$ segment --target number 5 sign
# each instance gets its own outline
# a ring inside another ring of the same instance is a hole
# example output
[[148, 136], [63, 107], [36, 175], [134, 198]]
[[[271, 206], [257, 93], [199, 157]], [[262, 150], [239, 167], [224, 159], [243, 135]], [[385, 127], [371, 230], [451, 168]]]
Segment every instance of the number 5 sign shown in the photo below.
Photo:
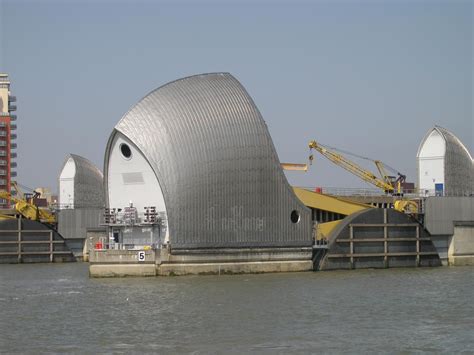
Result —
[[138, 261], [141, 262], [145, 261], [145, 251], [138, 251]]

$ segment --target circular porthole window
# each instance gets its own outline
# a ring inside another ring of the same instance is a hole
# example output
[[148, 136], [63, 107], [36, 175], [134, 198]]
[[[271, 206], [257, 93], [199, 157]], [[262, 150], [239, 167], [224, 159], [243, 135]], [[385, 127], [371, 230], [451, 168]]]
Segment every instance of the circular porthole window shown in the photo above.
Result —
[[293, 210], [291, 213], [290, 218], [292, 223], [298, 223], [300, 220], [300, 215], [298, 211], [297, 210]]
[[121, 144], [120, 145], [120, 149], [122, 156], [126, 159], [130, 159], [132, 155], [131, 149], [130, 148], [127, 144], [123, 143]]

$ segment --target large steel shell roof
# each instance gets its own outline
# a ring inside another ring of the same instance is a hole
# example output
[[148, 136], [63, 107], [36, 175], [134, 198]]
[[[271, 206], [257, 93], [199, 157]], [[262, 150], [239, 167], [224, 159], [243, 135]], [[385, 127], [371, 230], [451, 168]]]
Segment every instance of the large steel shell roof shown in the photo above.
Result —
[[[238, 81], [229, 73], [214, 73], [192, 76], [169, 83], [153, 91], [146, 96], [127, 113], [116, 126], [109, 140], [105, 158], [106, 170], [113, 136], [117, 131], [126, 136], [143, 154], [153, 168], [163, 192], [167, 209], [171, 245], [176, 248], [270, 246], [308, 246], [312, 244], [312, 226], [310, 210], [303, 205], [292, 191], [281, 168], [277, 155], [265, 122], [250, 96]], [[107, 170], [105, 176], [107, 182]]]

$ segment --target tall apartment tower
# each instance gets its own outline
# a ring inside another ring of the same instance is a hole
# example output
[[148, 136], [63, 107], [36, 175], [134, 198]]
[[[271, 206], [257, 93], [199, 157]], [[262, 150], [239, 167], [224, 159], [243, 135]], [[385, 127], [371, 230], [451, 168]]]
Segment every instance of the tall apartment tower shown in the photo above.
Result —
[[[16, 177], [16, 171], [13, 170], [16, 168], [16, 162], [14, 162], [16, 155], [14, 151], [17, 147], [15, 142], [17, 134], [13, 133], [16, 129], [16, 115], [12, 113], [16, 110], [16, 97], [11, 95], [10, 90], [10, 82], [7, 74], [0, 73], [0, 190], [11, 192], [12, 185], [12, 178]], [[0, 208], [9, 208], [8, 201], [0, 198]]]

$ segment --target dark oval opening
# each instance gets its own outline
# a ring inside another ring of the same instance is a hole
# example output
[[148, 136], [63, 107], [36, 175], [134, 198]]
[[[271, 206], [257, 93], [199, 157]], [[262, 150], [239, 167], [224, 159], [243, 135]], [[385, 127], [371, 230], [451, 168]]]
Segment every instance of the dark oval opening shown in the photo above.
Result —
[[123, 143], [123, 144], [120, 145], [120, 149], [121, 153], [126, 159], [130, 159], [130, 158], [132, 154], [130, 147], [128, 145]]
[[298, 223], [300, 220], [300, 215], [298, 211], [297, 210], [293, 210], [291, 213], [290, 218], [293, 224], [294, 223]]

